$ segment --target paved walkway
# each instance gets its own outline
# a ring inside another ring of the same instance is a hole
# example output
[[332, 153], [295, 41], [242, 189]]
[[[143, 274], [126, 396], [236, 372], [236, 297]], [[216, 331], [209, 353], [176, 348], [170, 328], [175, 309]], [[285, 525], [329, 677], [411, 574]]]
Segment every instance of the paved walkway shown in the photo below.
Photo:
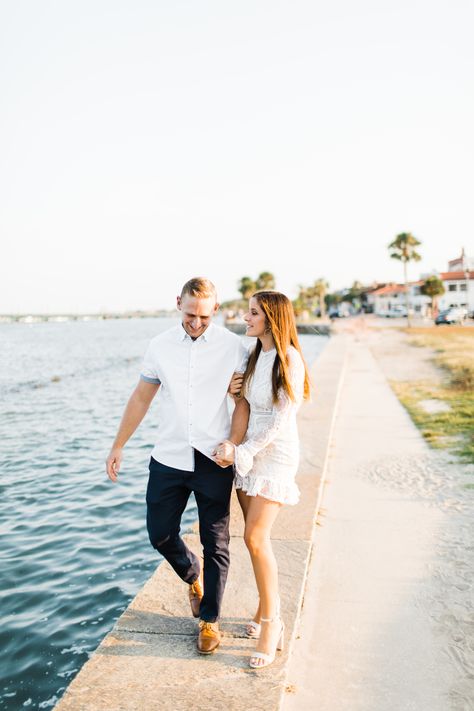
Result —
[[[141, 590], [70, 685], [57, 706], [58, 711], [195, 711], [202, 708], [218, 711], [276, 711], [281, 702], [293, 634], [300, 609], [309, 556], [322, 474], [325, 467], [331, 430], [346, 352], [346, 338], [332, 337], [311, 372], [317, 388], [313, 402], [302, 405], [298, 418], [302, 449], [298, 480], [302, 495], [297, 507], [282, 507], [273, 530], [274, 548], [279, 563], [282, 606], [289, 644], [269, 668], [254, 672], [247, 663], [256, 643], [244, 636], [244, 623], [252, 617], [258, 599], [248, 554], [242, 539], [242, 515], [234, 500], [231, 528], [231, 564], [225, 595], [221, 624], [224, 634], [223, 641], [216, 654], [204, 657], [196, 652], [197, 623], [190, 615], [186, 587], [164, 561]], [[186, 536], [190, 546], [200, 552], [198, 535], [191, 533]]]
[[393, 393], [367, 346], [364, 337], [352, 336], [332, 441], [319, 521], [313, 540], [314, 545], [300, 621], [287, 675], [288, 690], [282, 705], [283, 711], [442, 711], [474, 708], [474, 696], [457, 706], [451, 690], [460, 676], [454, 661], [446, 654], [443, 636], [430, 615], [434, 544], [445, 523], [445, 513], [406, 491], [389, 488], [377, 479], [377, 471], [389, 469], [403, 457], [425, 457], [427, 446]]
[[[298, 480], [303, 493], [299, 506], [283, 508], [274, 530], [274, 545], [279, 563], [283, 614], [291, 642], [271, 667], [256, 673], [248, 668], [248, 658], [255, 643], [243, 637], [243, 622], [251, 616], [257, 598], [248, 556], [241, 538], [242, 523], [238, 508], [234, 508], [231, 544], [232, 562], [225, 598], [222, 624], [225, 636], [218, 654], [203, 658], [195, 652], [196, 625], [186, 604], [186, 588], [164, 562], [143, 588], [66, 691], [57, 711], [135, 711], [152, 710], [192, 711], [202, 708], [230, 711], [456, 711], [473, 709], [472, 678], [448, 651], [445, 632], [430, 613], [430, 601], [436, 600], [435, 546], [447, 524], [446, 513], [405, 488], [387, 487], [387, 480], [394, 481], [402, 469], [410, 482], [409, 462], [424, 461], [429, 450], [394, 394], [369, 350], [366, 334], [349, 333], [333, 337], [312, 372], [317, 389], [314, 402], [303, 407], [298, 417], [303, 452]], [[315, 527], [315, 512], [321, 492], [321, 477], [326, 473], [322, 505]], [[190, 545], [200, 550], [196, 533], [188, 535]]]

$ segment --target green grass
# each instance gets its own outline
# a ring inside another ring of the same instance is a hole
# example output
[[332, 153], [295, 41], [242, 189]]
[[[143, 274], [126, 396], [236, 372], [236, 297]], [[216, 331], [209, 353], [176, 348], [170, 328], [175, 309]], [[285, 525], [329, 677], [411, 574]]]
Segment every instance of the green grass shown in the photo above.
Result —
[[[449, 449], [469, 461], [474, 463], [474, 435], [473, 431], [474, 413], [474, 393], [462, 391], [425, 381], [411, 382], [401, 382], [391, 381], [392, 388], [429, 444], [434, 447]], [[426, 399], [437, 399], [449, 404], [451, 411], [428, 414], [421, 406], [419, 402]]]
[[[393, 389], [430, 445], [439, 448], [447, 448], [470, 462], [474, 462], [474, 329], [458, 327], [419, 328], [405, 329], [413, 345], [434, 349], [435, 353], [434, 362], [444, 370], [446, 376], [442, 382], [423, 381], [413, 382], [390, 382]], [[438, 399], [449, 405], [450, 411], [429, 414], [421, 406], [419, 402], [426, 399]]]
[[410, 338], [410, 343], [417, 346], [433, 348], [436, 353], [434, 361], [437, 365], [444, 369], [449, 377], [450, 387], [461, 390], [470, 391], [474, 390], [474, 328], [450, 326], [441, 327], [404, 329]]

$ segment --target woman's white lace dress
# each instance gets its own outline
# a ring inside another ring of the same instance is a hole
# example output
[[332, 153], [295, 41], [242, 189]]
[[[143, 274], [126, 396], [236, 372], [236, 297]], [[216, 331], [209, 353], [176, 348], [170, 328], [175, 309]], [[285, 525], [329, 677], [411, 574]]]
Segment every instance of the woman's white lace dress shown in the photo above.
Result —
[[296, 414], [303, 398], [305, 371], [301, 356], [295, 348], [290, 346], [288, 351], [290, 379], [296, 402], [291, 401], [287, 394], [281, 389], [276, 404], [272, 399], [272, 369], [276, 354], [275, 348], [266, 352], [262, 350], [259, 355], [253, 377], [248, 384], [245, 396], [250, 405], [250, 414], [248, 428], [244, 442], [235, 448], [235, 487], [244, 490], [249, 496], [261, 496], [270, 500], [286, 504], [297, 504], [299, 497], [299, 490], [295, 482], [295, 478], [299, 461], [299, 442], [296, 418]]

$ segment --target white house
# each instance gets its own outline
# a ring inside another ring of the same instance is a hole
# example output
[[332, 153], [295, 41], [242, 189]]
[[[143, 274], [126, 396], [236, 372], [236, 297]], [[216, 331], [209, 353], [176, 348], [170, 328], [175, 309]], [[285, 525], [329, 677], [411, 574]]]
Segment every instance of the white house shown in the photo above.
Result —
[[474, 258], [468, 257], [465, 252], [464, 248], [462, 248], [461, 255], [457, 258], [453, 260], [448, 261], [448, 272], [452, 272], [470, 270], [474, 270]]
[[457, 271], [443, 272], [439, 274], [440, 279], [442, 280], [445, 288], [445, 293], [438, 299], [438, 305], [440, 310], [446, 309], [450, 307], [465, 307], [470, 312], [474, 311], [474, 271]]
[[[385, 316], [392, 311], [398, 306], [406, 307], [405, 286], [401, 284], [395, 284], [393, 283], [384, 285], [367, 293], [367, 303], [371, 305], [374, 313], [381, 316]], [[430, 298], [421, 294], [420, 287], [424, 281], [420, 280], [415, 282], [409, 282], [407, 286], [408, 290], [408, 299], [410, 311], [412, 311], [419, 316], [426, 316], [431, 302]]]
[[440, 310], [446, 309], [450, 307], [466, 307], [470, 313], [474, 311], [474, 259], [466, 257], [464, 249], [462, 249], [461, 256], [448, 262], [448, 271], [436, 274], [443, 282], [445, 289], [445, 293], [439, 297], [438, 306]]
[[382, 316], [386, 314], [397, 305], [403, 305], [405, 302], [404, 288], [402, 285], [391, 283], [378, 287], [367, 294], [367, 303], [371, 306], [374, 313]]

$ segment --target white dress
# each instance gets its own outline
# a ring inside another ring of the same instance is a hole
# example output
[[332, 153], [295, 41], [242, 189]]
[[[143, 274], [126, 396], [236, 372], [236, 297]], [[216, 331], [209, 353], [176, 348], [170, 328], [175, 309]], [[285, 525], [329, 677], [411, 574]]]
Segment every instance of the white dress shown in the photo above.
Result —
[[276, 349], [260, 352], [254, 374], [247, 387], [245, 396], [250, 405], [250, 414], [248, 428], [245, 439], [241, 445], [235, 447], [235, 486], [251, 496], [260, 496], [284, 504], [297, 504], [299, 497], [299, 490], [295, 482], [295, 478], [299, 461], [299, 442], [296, 418], [297, 411], [303, 398], [305, 373], [304, 363], [299, 353], [294, 347], [290, 346], [288, 351], [290, 380], [296, 401], [292, 401], [281, 388], [278, 397], [278, 402], [274, 403], [272, 397], [272, 369], [276, 354]]

